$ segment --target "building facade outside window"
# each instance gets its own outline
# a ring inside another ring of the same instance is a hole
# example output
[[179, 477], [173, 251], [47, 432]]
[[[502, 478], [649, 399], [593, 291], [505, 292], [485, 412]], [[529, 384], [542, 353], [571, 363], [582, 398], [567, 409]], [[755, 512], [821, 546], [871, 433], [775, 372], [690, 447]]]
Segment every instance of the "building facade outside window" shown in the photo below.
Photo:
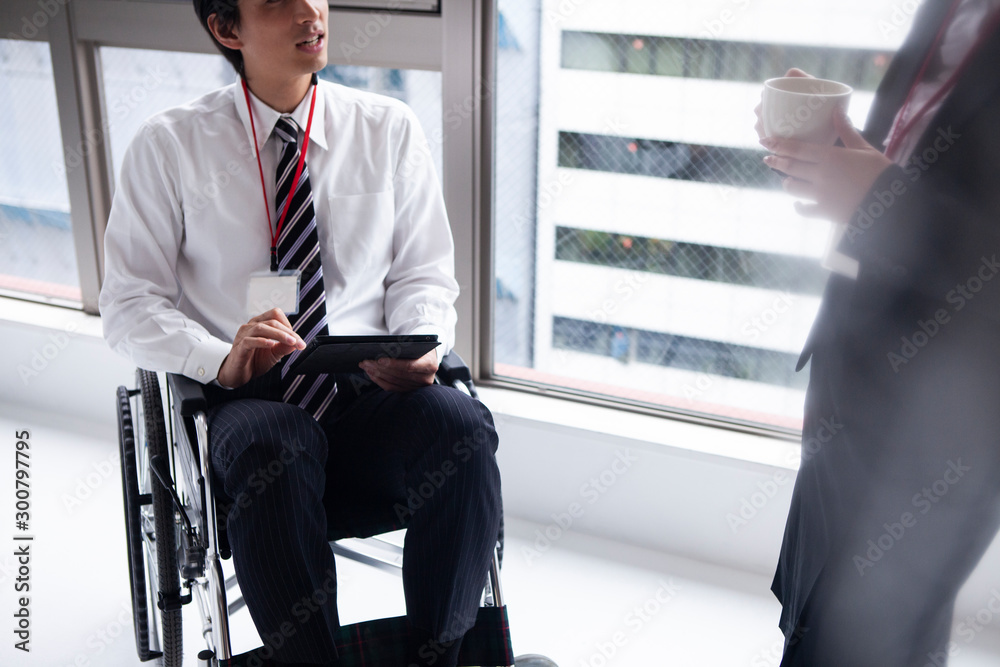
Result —
[[765, 168], [753, 124], [762, 82], [796, 65], [819, 77], [840, 80], [855, 88], [849, 113], [856, 126], [863, 126], [874, 92], [912, 19], [889, 0], [804, 3], [685, 3], [656, 0], [596, 0], [586, 3], [501, 0], [498, 41], [493, 376], [518, 382], [554, 386], [649, 406], [790, 430], [800, 429], [807, 372], [794, 373], [794, 366], [818, 307], [828, 272], [819, 265], [830, 235], [830, 223], [798, 217], [777, 176]]

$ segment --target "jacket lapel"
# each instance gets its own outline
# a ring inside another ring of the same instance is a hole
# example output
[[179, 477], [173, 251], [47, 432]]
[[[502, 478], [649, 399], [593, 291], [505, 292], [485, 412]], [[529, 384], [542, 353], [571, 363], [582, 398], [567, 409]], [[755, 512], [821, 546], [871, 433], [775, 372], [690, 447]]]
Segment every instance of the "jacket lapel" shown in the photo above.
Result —
[[938, 111], [918, 145], [923, 146], [928, 139], [933, 137], [943, 125], [959, 127], [979, 110], [1000, 91], [1000, 78], [996, 74], [996, 67], [1000, 60], [1000, 29], [995, 29], [973, 57], [965, 71]]
[[894, 57], [876, 92], [876, 96], [865, 125], [864, 136], [872, 145], [881, 148], [899, 109], [902, 105], [915, 80], [946, 14], [951, 4], [951, 0], [925, 0], [918, 13], [908, 36]]

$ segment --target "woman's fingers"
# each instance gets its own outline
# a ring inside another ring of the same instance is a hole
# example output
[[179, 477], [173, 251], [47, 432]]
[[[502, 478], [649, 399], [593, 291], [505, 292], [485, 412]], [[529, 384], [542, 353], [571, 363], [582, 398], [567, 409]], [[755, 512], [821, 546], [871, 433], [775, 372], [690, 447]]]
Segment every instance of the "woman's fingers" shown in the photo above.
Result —
[[767, 166], [780, 172], [791, 178], [811, 183], [816, 183], [819, 178], [819, 171], [820, 167], [817, 163], [807, 162], [780, 156], [768, 156], [763, 160]]
[[799, 77], [816, 78], [804, 71], [798, 68], [793, 67], [788, 70], [785, 75], [787, 77]]

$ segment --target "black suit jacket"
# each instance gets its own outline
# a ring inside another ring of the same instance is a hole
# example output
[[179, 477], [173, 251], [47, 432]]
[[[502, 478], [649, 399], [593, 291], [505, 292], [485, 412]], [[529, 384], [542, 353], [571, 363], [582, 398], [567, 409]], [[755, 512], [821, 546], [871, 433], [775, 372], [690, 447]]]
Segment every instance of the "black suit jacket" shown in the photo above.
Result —
[[[913, 489], [935, 479], [948, 459], [977, 460], [974, 476], [961, 490], [970, 494], [1000, 486], [1000, 73], [1000, 31], [994, 33], [977, 53], [926, 130], [906, 167], [891, 166], [879, 177], [854, 216], [838, 250], [860, 260], [857, 280], [832, 274], [799, 366], [812, 356], [803, 435], [803, 453], [773, 588], [783, 607], [781, 627], [790, 638], [807, 604], [822, 606], [813, 593], [822, 572], [838, 586], [869, 585], [853, 568], [850, 555], [864, 552], [865, 540], [878, 535], [883, 521], [909, 508]], [[879, 88], [864, 132], [869, 142], [879, 148], [912, 85], [951, 0], [926, 0]], [[967, 561], [954, 561], [952, 551], [940, 551], [944, 571], [937, 583], [944, 592], [956, 591], [993, 535], [995, 520], [974, 515], [986, 502], [963, 500], [954, 493], [955, 511], [980, 527], [957, 536], [933, 535], [965, 552]], [[832, 440], [823, 424], [837, 426]], [[919, 540], [908, 537], [907, 548], [917, 548]], [[914, 599], [926, 604], [915, 584]]]
[[[1000, 320], [1000, 289], [983, 290], [970, 300], [952, 291], [978, 274], [981, 265], [1000, 250], [1000, 70], [1000, 31], [995, 31], [975, 56], [921, 138], [907, 167], [892, 166], [877, 180], [852, 220], [838, 250], [861, 261], [856, 282], [834, 274], [828, 283], [821, 308], [798, 365], [800, 369], [815, 350], [831, 341], [830, 331], [837, 329], [868, 340], [877, 332], [906, 335], [920, 329], [918, 325], [942, 306], [950, 316], [960, 307], [992, 321]], [[950, 0], [927, 0], [922, 6], [910, 34], [892, 62], [878, 90], [863, 133], [868, 142], [881, 148], [896, 114], [909, 91], [949, 7]], [[1000, 344], [993, 352], [1000, 357]]]

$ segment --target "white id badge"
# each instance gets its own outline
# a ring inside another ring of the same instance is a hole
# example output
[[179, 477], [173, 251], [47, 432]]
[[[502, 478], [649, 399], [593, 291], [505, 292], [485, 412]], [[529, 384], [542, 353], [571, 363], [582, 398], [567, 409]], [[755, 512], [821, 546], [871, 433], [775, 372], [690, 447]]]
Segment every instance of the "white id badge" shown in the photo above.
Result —
[[267, 271], [259, 271], [251, 274], [248, 285], [247, 310], [249, 318], [255, 317], [274, 308], [279, 308], [287, 315], [293, 315], [298, 312], [299, 302], [299, 292], [301, 272], [296, 270], [275, 272]]

